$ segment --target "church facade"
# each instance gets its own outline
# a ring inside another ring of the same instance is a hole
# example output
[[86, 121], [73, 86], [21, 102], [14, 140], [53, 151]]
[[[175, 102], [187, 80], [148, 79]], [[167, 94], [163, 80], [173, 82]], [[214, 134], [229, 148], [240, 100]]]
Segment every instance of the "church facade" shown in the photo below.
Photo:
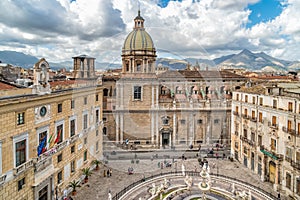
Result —
[[204, 143], [229, 143], [230, 137], [231, 93], [232, 88], [245, 82], [247, 78], [225, 71], [217, 71], [201, 70], [196, 67], [187, 66], [185, 70], [170, 70], [160, 73], [156, 73], [156, 50], [152, 38], [146, 31], [144, 25], [144, 20], [139, 11], [137, 16], [134, 20], [134, 27], [125, 40], [122, 50], [122, 70], [119, 72], [107, 74], [103, 76], [103, 104], [104, 128], [103, 133], [106, 134], [109, 140], [117, 144], [130, 143], [140, 146], [145, 146], [157, 148], [170, 148], [178, 146], [185, 146], [198, 145]]

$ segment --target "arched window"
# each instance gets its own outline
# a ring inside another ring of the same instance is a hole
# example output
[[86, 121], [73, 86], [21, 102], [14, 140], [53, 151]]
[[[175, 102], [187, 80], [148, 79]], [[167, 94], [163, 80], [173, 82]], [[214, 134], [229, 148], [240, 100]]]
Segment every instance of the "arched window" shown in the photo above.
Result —
[[106, 135], [107, 133], [107, 128], [105, 127], [103, 127], [103, 135]]
[[141, 63], [139, 61], [137, 64], [137, 71], [141, 71]]

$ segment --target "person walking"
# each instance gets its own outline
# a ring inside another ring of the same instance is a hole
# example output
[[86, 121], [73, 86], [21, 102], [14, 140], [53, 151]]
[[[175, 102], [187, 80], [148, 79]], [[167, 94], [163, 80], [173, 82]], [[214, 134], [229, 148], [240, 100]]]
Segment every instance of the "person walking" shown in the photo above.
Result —
[[112, 176], [112, 171], [113, 170], [109, 169], [109, 176]]

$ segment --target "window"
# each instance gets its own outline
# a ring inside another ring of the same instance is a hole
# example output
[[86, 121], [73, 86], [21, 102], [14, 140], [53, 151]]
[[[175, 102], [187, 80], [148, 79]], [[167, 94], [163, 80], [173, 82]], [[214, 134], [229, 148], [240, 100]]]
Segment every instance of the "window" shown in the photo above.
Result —
[[107, 120], [108, 119], [104, 117], [103, 120], [103, 122], [106, 122]]
[[263, 120], [262, 113], [260, 111], [259, 114], [259, 122], [261, 122], [262, 124]]
[[99, 95], [97, 93], [95, 97], [96, 99], [97, 102], [99, 99]]
[[88, 127], [88, 115], [86, 114], [84, 114], [83, 125], [83, 129], [87, 129]]
[[17, 125], [21, 125], [25, 123], [25, 112], [20, 112], [22, 113], [17, 113]]
[[251, 132], [251, 141], [255, 142], [255, 133], [253, 132]]
[[84, 105], [87, 105], [87, 97], [84, 97]]
[[162, 119], [163, 126], [164, 125], [168, 125], [169, 123], [169, 119], [166, 117]]
[[87, 159], [87, 151], [85, 151], [83, 157], [84, 161], [88, 160]]
[[255, 104], [255, 97], [253, 95], [252, 100], [252, 104]]
[[245, 134], [243, 134], [246, 139], [247, 137], [247, 129], [244, 129], [243, 133]]
[[75, 107], [75, 100], [71, 100], [71, 109], [74, 109]]
[[141, 100], [141, 86], [134, 86], [134, 100]]
[[260, 147], [262, 144], [262, 136], [260, 135], [258, 135], [258, 143]]
[[18, 192], [19, 190], [20, 192], [21, 188], [22, 190], [25, 185], [25, 177], [21, 179], [18, 181]]
[[57, 144], [60, 144], [63, 140], [63, 124], [59, 125], [56, 127], [57, 136], [56, 141], [57, 139]]
[[286, 173], [286, 187], [290, 189], [291, 189], [291, 177], [290, 173]]
[[198, 124], [202, 124], [203, 122], [203, 120], [202, 119], [198, 119], [197, 122]]
[[96, 153], [99, 149], [99, 142], [97, 140], [96, 145]]
[[71, 173], [75, 172], [75, 160], [74, 160], [73, 161], [72, 160], [70, 164], [71, 168]]
[[277, 125], [276, 120], [277, 122], [276, 117], [277, 116], [272, 116], [272, 126], [276, 127]]
[[70, 151], [71, 149], [71, 154], [75, 152], [75, 145], [71, 146], [71, 147]]
[[23, 140], [19, 142], [15, 143], [15, 152], [16, 154], [15, 153], [16, 159], [16, 167], [17, 167], [22, 164], [26, 162], [26, 139]]
[[296, 181], [296, 192], [299, 196], [300, 194], [300, 178], [297, 178]]
[[60, 113], [62, 112], [62, 103], [59, 103], [57, 106], [57, 112]]
[[185, 124], [186, 122], [187, 121], [183, 119], [181, 120], [180, 121], [181, 124]]
[[236, 105], [235, 110], [236, 114], [240, 113], [237, 111], [239, 111], [239, 107], [237, 106]]
[[292, 121], [290, 120], [288, 120], [287, 125], [287, 130], [289, 133], [292, 129]]
[[288, 147], [286, 147], [285, 158], [286, 161], [291, 162], [292, 158], [292, 149]]
[[251, 115], [253, 116], [251, 116], [253, 120], [254, 118], [255, 120], [255, 110], [254, 112], [253, 110]]
[[275, 99], [273, 99], [273, 108], [277, 108], [277, 100]]
[[248, 154], [248, 150], [246, 146], [245, 148], [244, 146], [243, 151], [244, 149], [243, 153], [247, 155]]
[[38, 156], [46, 151], [47, 147], [47, 140], [48, 142], [47, 137], [47, 131], [44, 131], [38, 134], [39, 139], [38, 152]]
[[57, 161], [58, 163], [62, 161], [62, 153], [57, 156]]
[[96, 122], [99, 122], [99, 110], [97, 108], [96, 113]]
[[245, 101], [247, 104], [248, 100], [248, 95], [245, 95]]
[[288, 104], [288, 111], [292, 112], [293, 110], [293, 104], [294, 103], [290, 102]]
[[57, 178], [57, 184], [60, 184], [62, 181], [62, 171], [60, 171], [59, 173], [58, 171]]
[[70, 122], [70, 137], [74, 136], [75, 134], [75, 119], [72, 119]]
[[99, 134], [99, 130], [97, 128], [96, 132], [96, 136], [100, 135]]
[[107, 128], [105, 127], [103, 127], [103, 135], [106, 135], [107, 133]]
[[214, 122], [214, 124], [218, 124], [219, 123], [219, 119], [215, 119]]
[[239, 94], [236, 94], [236, 100], [239, 101]]
[[235, 126], [235, 135], [238, 135], [239, 133], [239, 123], [236, 123]]
[[300, 123], [298, 123], [298, 132], [297, 132], [299, 136], [300, 134]]
[[248, 110], [246, 109], [244, 109], [244, 115], [246, 118], [248, 114]]
[[275, 139], [271, 139], [271, 149], [272, 151], [276, 151], [276, 140]]
[[87, 144], [87, 137], [85, 137], [84, 140], [84, 144]]
[[263, 98], [261, 96], [259, 99], [259, 105], [262, 106], [263, 104]]

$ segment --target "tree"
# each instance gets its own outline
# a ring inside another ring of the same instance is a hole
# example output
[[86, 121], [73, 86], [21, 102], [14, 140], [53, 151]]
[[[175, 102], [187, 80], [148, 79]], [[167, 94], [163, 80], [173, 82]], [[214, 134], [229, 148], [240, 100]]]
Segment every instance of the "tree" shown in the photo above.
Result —
[[81, 187], [80, 182], [80, 181], [73, 180], [71, 183], [70, 181], [68, 187], [71, 187], [72, 189], [72, 194], [73, 196], [76, 195], [76, 189], [77, 187]]

